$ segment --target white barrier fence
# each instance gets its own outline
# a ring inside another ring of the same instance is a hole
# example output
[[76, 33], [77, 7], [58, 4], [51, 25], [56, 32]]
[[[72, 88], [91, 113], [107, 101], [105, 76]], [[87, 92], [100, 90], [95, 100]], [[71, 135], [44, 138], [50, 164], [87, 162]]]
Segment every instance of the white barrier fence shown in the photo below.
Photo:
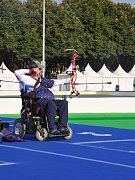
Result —
[[[134, 113], [135, 111], [135, 97], [83, 97], [78, 97], [76, 98], [68, 99], [69, 105], [69, 113], [111, 113], [121, 113]], [[19, 97], [0, 97], [0, 114], [18, 114], [20, 113], [21, 105], [21, 98]]]

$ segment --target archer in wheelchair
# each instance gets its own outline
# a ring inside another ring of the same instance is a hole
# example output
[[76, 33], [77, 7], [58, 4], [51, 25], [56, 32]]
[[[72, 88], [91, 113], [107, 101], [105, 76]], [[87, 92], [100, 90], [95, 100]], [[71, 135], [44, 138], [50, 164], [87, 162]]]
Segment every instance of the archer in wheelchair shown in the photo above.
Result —
[[70, 139], [72, 136], [72, 130], [68, 125], [68, 102], [65, 98], [64, 100], [55, 99], [53, 92], [51, 90], [52, 87], [61, 84], [67, 83], [67, 79], [57, 80], [53, 80], [47, 79], [42, 77], [42, 70], [40, 69], [45, 68], [38, 62], [30, 62], [29, 67], [28, 69], [20, 69], [15, 71], [15, 74], [21, 84], [21, 95], [22, 101], [21, 118], [15, 120], [14, 125], [14, 132], [24, 137], [26, 133], [27, 134], [35, 134], [37, 140], [41, 141], [45, 140], [50, 137], [63, 137], [66, 139]]

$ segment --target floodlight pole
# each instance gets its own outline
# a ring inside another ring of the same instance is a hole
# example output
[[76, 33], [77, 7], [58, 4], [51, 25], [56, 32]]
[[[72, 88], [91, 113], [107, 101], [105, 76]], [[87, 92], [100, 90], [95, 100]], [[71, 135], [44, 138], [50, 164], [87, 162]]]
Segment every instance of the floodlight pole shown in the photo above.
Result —
[[45, 66], [45, 68], [43, 70], [43, 77], [45, 77], [46, 65], [45, 56], [45, 0], [43, 0], [43, 50], [42, 61], [42, 65]]

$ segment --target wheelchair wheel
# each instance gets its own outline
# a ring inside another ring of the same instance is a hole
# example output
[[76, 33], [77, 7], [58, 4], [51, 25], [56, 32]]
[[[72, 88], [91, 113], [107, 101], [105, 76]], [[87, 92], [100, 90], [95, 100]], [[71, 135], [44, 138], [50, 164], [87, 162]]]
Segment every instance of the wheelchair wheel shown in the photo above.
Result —
[[64, 139], [67, 140], [71, 139], [73, 135], [73, 132], [71, 128], [68, 128], [70, 132], [68, 136], [64, 136]]
[[22, 123], [22, 122], [21, 118], [17, 119], [16, 119], [14, 123], [13, 132], [18, 135], [19, 135], [23, 138], [25, 136], [26, 130], [25, 132], [26, 126], [26, 125]]
[[45, 141], [48, 137], [48, 133], [46, 129], [44, 128], [40, 128], [40, 130], [37, 130], [35, 135], [37, 140], [40, 141]]

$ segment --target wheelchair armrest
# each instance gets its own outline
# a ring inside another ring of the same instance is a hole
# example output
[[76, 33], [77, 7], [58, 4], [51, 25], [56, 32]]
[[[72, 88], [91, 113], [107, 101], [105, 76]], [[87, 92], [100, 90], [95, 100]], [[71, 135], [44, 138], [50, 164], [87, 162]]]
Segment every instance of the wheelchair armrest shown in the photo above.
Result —
[[40, 99], [40, 97], [36, 97], [25, 95], [24, 94], [22, 98], [27, 99], [31, 99], [36, 101]]

